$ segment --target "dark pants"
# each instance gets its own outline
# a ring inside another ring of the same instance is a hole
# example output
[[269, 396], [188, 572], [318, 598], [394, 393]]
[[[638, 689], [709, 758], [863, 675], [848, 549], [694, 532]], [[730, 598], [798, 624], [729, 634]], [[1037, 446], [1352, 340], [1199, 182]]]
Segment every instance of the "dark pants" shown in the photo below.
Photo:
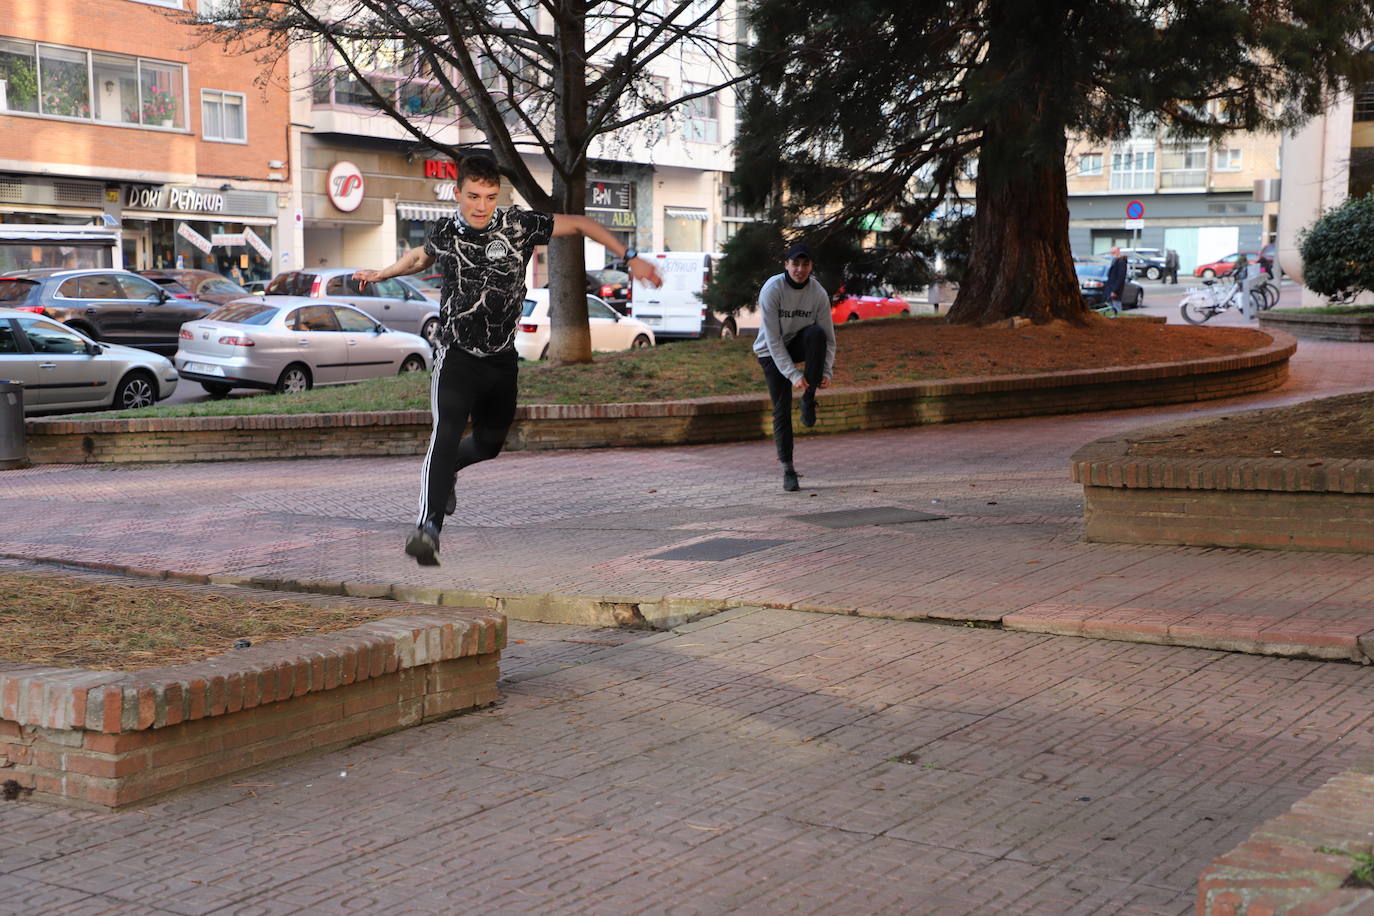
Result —
[[[779, 462], [791, 466], [793, 458], [793, 430], [791, 418], [793, 383], [779, 371], [771, 357], [765, 356], [759, 358], [773, 407], [773, 436]], [[815, 324], [800, 331], [787, 346], [787, 352], [795, 364], [803, 365], [803, 374], [809, 390], [807, 394], [814, 395], [814, 390], [823, 379], [827, 346], [827, 335]]]
[[1173, 284], [1177, 284], [1178, 280], [1178, 272], [1176, 267], [1165, 267], [1163, 271], [1163, 279], [1165, 283]]
[[[470, 464], [496, 457], [500, 452], [515, 415], [517, 395], [518, 361], [514, 350], [488, 357], [476, 357], [454, 345], [439, 349], [433, 370], [431, 398], [434, 421], [430, 445], [423, 464], [419, 524], [430, 522], [441, 528], [444, 508], [457, 472]], [[472, 422], [472, 435], [460, 439], [470, 417]]]

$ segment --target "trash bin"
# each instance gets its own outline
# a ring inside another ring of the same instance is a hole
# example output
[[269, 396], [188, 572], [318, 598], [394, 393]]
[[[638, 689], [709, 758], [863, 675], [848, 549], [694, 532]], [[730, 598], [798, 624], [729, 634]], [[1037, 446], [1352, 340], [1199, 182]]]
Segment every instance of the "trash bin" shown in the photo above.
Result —
[[28, 465], [23, 402], [23, 383], [15, 381], [0, 380], [0, 469], [22, 467]]

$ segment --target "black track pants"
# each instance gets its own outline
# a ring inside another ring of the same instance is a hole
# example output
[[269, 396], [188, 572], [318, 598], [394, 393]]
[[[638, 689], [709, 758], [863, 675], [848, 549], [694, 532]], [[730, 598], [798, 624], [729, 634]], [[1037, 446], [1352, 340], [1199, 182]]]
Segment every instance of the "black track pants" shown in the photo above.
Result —
[[[514, 351], [487, 357], [475, 357], [455, 345], [440, 348], [435, 360], [431, 386], [431, 399], [434, 421], [430, 444], [423, 463], [418, 525], [428, 521], [442, 528], [444, 507], [457, 472], [468, 465], [495, 457], [500, 453], [515, 415], [517, 395], [518, 361]], [[470, 417], [472, 424], [471, 435], [461, 438]]]
[[[779, 461], [785, 465], [791, 465], [793, 460], [792, 382], [778, 370], [771, 357], [765, 356], [759, 358], [773, 407], [773, 436]], [[811, 325], [799, 332], [787, 346], [787, 351], [793, 362], [803, 366], [803, 374], [808, 387], [812, 389], [818, 387], [823, 378], [828, 340], [825, 333], [818, 325]]]

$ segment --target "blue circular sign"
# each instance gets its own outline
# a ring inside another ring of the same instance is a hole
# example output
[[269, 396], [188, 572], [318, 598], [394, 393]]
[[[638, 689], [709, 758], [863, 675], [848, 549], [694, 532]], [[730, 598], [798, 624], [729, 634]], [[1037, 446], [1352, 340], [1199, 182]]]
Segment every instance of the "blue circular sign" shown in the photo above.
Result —
[[1126, 216], [1130, 219], [1140, 219], [1144, 217], [1145, 209], [1143, 203], [1138, 200], [1133, 200], [1128, 203], [1126, 209]]

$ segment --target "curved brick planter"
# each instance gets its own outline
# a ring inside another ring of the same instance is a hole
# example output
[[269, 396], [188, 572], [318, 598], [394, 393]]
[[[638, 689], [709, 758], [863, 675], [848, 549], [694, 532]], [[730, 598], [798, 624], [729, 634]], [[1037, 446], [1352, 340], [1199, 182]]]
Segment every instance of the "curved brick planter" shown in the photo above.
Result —
[[1072, 478], [1084, 486], [1085, 538], [1094, 541], [1180, 545], [1374, 552], [1374, 459], [1334, 459], [1321, 461], [1281, 458], [1242, 458], [1130, 457], [1127, 450], [1133, 440], [1163, 437], [1183, 424], [1165, 424], [1091, 442], [1072, 456]]
[[1345, 341], [1374, 341], [1374, 313], [1342, 315], [1328, 314], [1304, 314], [1263, 312], [1258, 315], [1259, 326], [1266, 330], [1279, 330], [1298, 338]]
[[[1029, 375], [977, 377], [825, 392], [820, 425], [804, 433], [835, 433], [936, 423], [1126, 408], [1229, 397], [1268, 390], [1283, 384], [1296, 342], [1286, 334], [1271, 331], [1272, 343], [1249, 353], [1201, 360]], [[27, 423], [29, 457], [35, 463], [105, 463], [424, 454], [432, 421], [427, 411], [339, 414], [107, 420], [31, 419]], [[598, 405], [538, 405], [521, 407], [506, 446], [513, 450], [700, 444], [771, 436], [770, 404], [764, 393], [669, 402]]]
[[506, 641], [506, 619], [498, 614], [399, 605], [400, 616], [314, 637], [281, 640], [188, 665], [118, 672], [0, 663], [0, 772], [46, 801], [111, 810], [298, 754], [332, 749], [495, 702], [500, 652]]

